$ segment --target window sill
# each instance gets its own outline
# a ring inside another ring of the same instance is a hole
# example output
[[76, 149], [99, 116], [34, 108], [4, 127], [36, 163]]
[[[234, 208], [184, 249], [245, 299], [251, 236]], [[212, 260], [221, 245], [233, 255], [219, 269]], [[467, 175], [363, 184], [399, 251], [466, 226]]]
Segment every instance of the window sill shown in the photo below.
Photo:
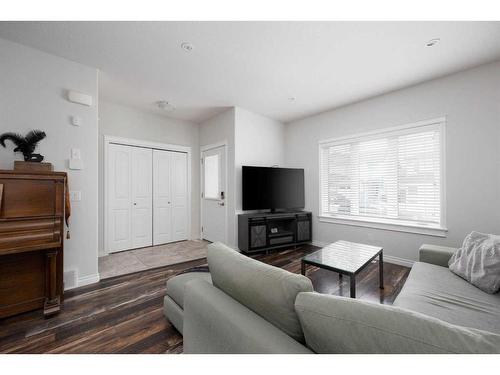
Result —
[[440, 237], [446, 237], [448, 230], [445, 228], [429, 226], [421, 226], [408, 223], [399, 223], [387, 221], [382, 221], [366, 219], [355, 219], [350, 217], [332, 216], [319, 215], [318, 217], [320, 222], [330, 223], [344, 225], [372, 228], [385, 230], [419, 234]]

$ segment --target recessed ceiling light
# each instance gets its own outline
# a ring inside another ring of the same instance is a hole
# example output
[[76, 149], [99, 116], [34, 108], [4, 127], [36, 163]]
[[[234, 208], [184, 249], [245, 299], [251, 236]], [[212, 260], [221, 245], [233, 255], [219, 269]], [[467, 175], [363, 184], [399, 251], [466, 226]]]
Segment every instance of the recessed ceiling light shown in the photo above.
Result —
[[426, 44], [427, 47], [431, 47], [434, 46], [440, 42], [440, 38], [436, 38], [429, 40]]
[[175, 108], [172, 104], [167, 101], [163, 100], [159, 101], [157, 101], [156, 104], [157, 105], [159, 109], [169, 112], [174, 111], [175, 109]]
[[194, 48], [194, 47], [191, 43], [187, 42], [183, 42], [182, 44], [181, 42], [181, 47], [184, 51], [189, 52], [191, 52]]

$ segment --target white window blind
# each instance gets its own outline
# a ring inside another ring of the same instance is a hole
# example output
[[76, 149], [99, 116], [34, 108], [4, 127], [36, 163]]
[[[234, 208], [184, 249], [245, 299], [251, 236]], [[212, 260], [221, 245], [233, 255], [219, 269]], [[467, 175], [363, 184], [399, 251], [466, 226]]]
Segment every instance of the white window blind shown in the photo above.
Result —
[[444, 120], [439, 120], [391, 129], [352, 138], [320, 142], [320, 191], [321, 209], [320, 216], [327, 217], [414, 226], [442, 228], [444, 224], [443, 219], [441, 140]]

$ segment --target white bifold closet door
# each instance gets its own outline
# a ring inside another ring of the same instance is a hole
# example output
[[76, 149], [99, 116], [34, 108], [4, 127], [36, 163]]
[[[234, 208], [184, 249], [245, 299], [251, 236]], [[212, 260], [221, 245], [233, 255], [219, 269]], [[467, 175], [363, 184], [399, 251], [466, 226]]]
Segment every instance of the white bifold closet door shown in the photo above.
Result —
[[107, 226], [109, 251], [113, 252], [152, 245], [152, 217], [153, 213], [152, 200], [152, 149], [113, 144], [109, 144], [108, 153], [108, 215], [109, 225]]
[[187, 173], [187, 153], [158, 150], [153, 150], [153, 245], [158, 245], [170, 242], [187, 239], [188, 218]]
[[108, 248], [109, 253], [188, 239], [188, 198], [187, 153], [160, 150], [117, 144], [110, 144], [108, 149], [107, 174], [107, 223], [106, 227]]

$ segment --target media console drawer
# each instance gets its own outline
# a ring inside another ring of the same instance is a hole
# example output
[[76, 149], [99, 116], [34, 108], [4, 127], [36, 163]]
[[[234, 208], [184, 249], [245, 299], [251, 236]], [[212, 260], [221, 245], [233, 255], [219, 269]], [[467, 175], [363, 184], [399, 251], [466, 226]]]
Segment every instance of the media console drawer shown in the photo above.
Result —
[[287, 236], [283, 237], [271, 238], [269, 242], [271, 246], [272, 245], [278, 245], [282, 244], [293, 243], [294, 241], [294, 240], [293, 236]]

